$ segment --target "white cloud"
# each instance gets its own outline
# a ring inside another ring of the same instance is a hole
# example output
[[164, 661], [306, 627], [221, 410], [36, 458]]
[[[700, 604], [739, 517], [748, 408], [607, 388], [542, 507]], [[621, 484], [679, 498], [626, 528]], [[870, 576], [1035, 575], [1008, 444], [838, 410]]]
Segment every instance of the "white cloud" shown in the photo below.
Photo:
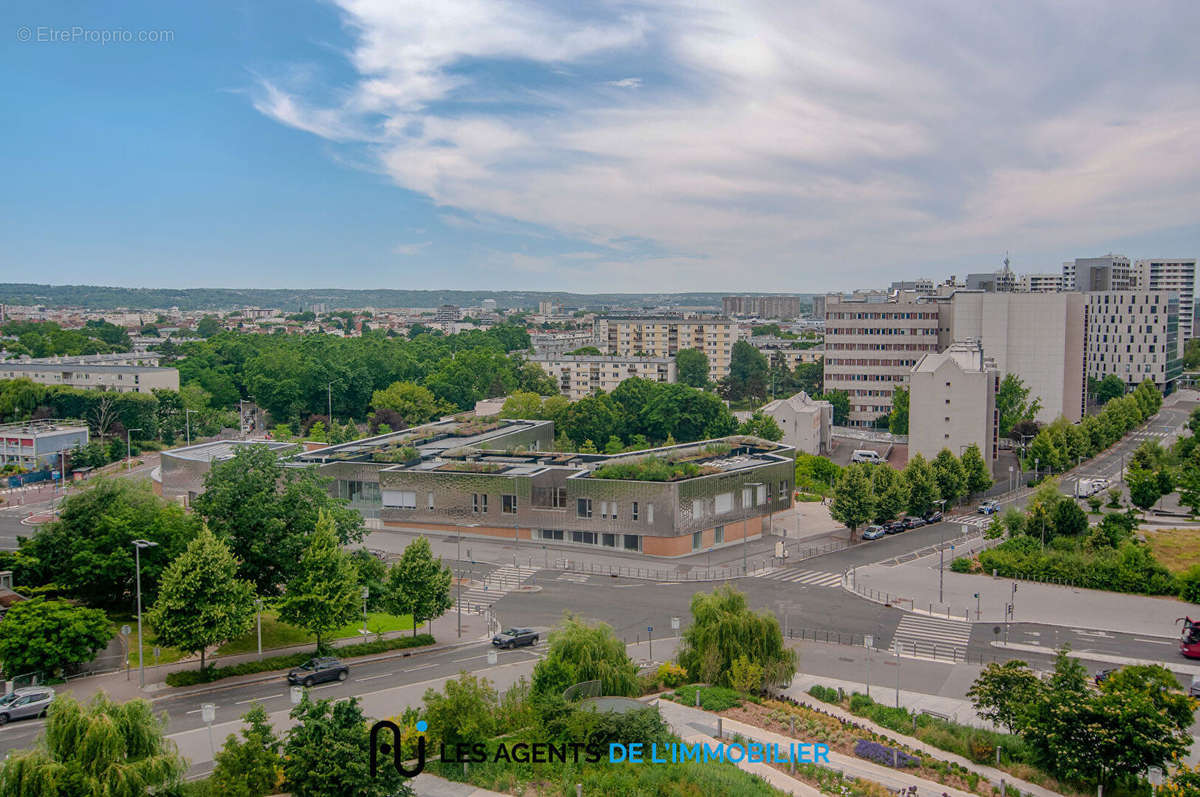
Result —
[[[1136, 9], [1088, 9], [1089, 25], [1077, 25], [1082, 9], [1035, 2], [995, 8], [944, 1], [913, 8], [863, 0], [818, 0], [802, 4], [700, 0], [601, 4], [581, 13], [529, 2], [340, 0], [355, 45], [347, 56], [359, 76], [350, 86], [320, 93], [310, 76], [262, 82], [254, 107], [281, 122], [331, 140], [366, 143], [391, 179], [454, 212], [453, 223], [497, 229], [505, 218], [546, 229], [613, 253], [613, 260], [588, 261], [588, 268], [612, 268], [610, 287], [724, 287], [735, 281], [755, 289], [822, 289], [888, 278], [894, 268], [1015, 247], [1052, 249], [1193, 222], [1200, 191], [1200, 93], [1198, 56], [1185, 35], [1200, 21], [1199, 4], [1166, 2]], [[550, 256], [515, 254], [507, 266], [536, 273]], [[631, 67], [652, 78], [602, 79]]]
[[392, 252], [396, 254], [407, 256], [416, 255], [431, 245], [433, 241], [424, 241], [417, 243], [398, 243], [392, 247]]

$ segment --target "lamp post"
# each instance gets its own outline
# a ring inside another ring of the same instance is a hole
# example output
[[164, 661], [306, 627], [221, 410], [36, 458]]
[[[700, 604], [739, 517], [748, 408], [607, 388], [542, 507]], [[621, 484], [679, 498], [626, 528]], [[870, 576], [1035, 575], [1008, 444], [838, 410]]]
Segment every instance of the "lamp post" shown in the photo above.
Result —
[[463, 529], [468, 528], [475, 528], [479, 524], [471, 523], [473, 524], [457, 525], [458, 532], [456, 536], [458, 549], [456, 557], [456, 566], [459, 572], [457, 574], [457, 634], [460, 639], [462, 634], [461, 628], [462, 614], [462, 586], [461, 557], [461, 538]]
[[139, 688], [144, 688], [144, 672], [141, 593], [140, 586], [140, 549], [156, 547], [157, 543], [142, 539], [135, 539], [132, 543], [135, 548], [135, 567], [138, 633], [139, 661]]
[[196, 410], [189, 409], [185, 409], [185, 421], [186, 443], [190, 447], [190, 414], [197, 412]]
[[262, 659], [262, 644], [261, 621], [261, 616], [263, 605], [263, 599], [260, 597], [255, 597], [257, 625], [257, 650], [258, 658]]
[[366, 636], [369, 632], [367, 626], [367, 606], [369, 595], [369, 587], [363, 585], [362, 589], [363, 607], [363, 612], [364, 624], [361, 633]]
[[66, 450], [64, 449], [60, 451], [60, 491], [65, 494], [65, 477], [66, 455]]
[[210, 745], [210, 751], [215, 758], [215, 745], [212, 733], [212, 724], [215, 719], [215, 704], [209, 703], [205, 703], [201, 705], [202, 719], [207, 726]]
[[326, 431], [326, 443], [330, 442], [331, 438], [331, 433], [333, 421], [332, 412], [332, 382], [327, 384], [328, 406], [328, 423]]
[[[748, 516], [747, 511], [748, 507], [743, 506], [743, 575], [748, 575], [748, 564], [747, 560], [748, 544]], [[752, 500], [750, 506], [754, 505], [754, 493], [758, 488], [763, 487], [763, 484], [758, 482], [748, 482], [743, 484], [743, 499], [747, 488], [751, 489]]]
[[[939, 603], [943, 603], [944, 560], [945, 534], [944, 524], [942, 524], [941, 543], [939, 547]], [[939, 504], [939, 512], [944, 512], [945, 499], [939, 499], [933, 503]]]
[[127, 439], [127, 471], [131, 469], [131, 433], [134, 431], [142, 431], [141, 428], [126, 429]]
[[1009, 491], [1011, 492], [1014, 488], [1014, 481], [1013, 483], [1014, 475], [1014, 467], [1011, 465], [1008, 466], [1009, 480]]

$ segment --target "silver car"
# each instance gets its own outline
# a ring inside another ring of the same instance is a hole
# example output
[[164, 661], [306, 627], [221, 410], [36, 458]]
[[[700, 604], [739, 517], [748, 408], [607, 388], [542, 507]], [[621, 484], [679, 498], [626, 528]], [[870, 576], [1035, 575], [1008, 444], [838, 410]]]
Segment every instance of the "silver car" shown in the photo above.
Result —
[[54, 689], [47, 687], [27, 687], [17, 689], [0, 697], [0, 726], [11, 720], [43, 716], [55, 697]]

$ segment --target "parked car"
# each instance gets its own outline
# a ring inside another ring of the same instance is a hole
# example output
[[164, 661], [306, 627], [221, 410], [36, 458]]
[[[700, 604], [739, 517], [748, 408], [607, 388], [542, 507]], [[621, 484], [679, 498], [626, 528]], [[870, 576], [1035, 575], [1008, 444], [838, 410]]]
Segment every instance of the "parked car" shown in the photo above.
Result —
[[851, 463], [884, 464], [886, 461], [879, 453], [873, 450], [854, 450], [850, 458]]
[[500, 648], [514, 648], [518, 646], [526, 645], [533, 646], [538, 642], [538, 635], [533, 629], [525, 628], [510, 628], [494, 636], [492, 640], [493, 645]]
[[942, 511], [934, 510], [925, 516], [925, 521], [930, 524], [942, 521], [944, 516]]
[[913, 529], [925, 526], [927, 521], [919, 517], [911, 516], [906, 516], [903, 521], [907, 529]]
[[999, 510], [999, 504], [994, 500], [989, 499], [980, 504], [977, 510], [978, 513], [989, 515], [997, 513]]
[[1079, 479], [1076, 484], [1076, 497], [1089, 497], [1105, 490], [1109, 488], [1109, 481], [1104, 478], [1093, 478], [1091, 479]]
[[907, 526], [904, 520], [896, 520], [885, 525], [885, 532], [888, 534], [893, 534], [900, 533], [907, 530]]
[[350, 667], [334, 657], [315, 657], [299, 667], [292, 670], [287, 674], [287, 679], [290, 684], [308, 686], [329, 681], [346, 681]]
[[1189, 696], [1194, 697], [1200, 697], [1200, 676], [1194, 676], [1189, 687], [1188, 692]]
[[0, 697], [0, 725], [5, 724], [11, 720], [43, 716], [55, 697], [55, 691], [48, 687], [26, 687], [17, 689]]
[[884, 537], [887, 533], [886, 529], [880, 525], [871, 525], [864, 530], [862, 534], [862, 540], [875, 540]]

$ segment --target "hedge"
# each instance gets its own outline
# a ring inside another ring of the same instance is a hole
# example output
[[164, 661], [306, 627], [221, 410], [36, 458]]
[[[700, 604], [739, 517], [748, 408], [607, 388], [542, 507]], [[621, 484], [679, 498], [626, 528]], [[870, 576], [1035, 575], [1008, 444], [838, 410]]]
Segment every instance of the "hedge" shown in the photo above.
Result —
[[[302, 665], [314, 656], [313, 651], [264, 658], [226, 667], [209, 666], [203, 669], [170, 672], [166, 677], [166, 683], [174, 688], [214, 682], [225, 678], [296, 667]], [[433, 645], [436, 640], [428, 633], [376, 641], [353, 644], [336, 648], [334, 651], [341, 659], [381, 653], [393, 650]]]
[[999, 577], [1070, 583], [1077, 587], [1147, 595], [1175, 595], [1180, 593], [1180, 581], [1153, 557], [1148, 547], [1128, 540], [1115, 549], [1085, 550], [1057, 550], [1049, 545], [1042, 553], [1038, 541], [1029, 537], [1019, 537], [1007, 541], [995, 548], [982, 551], [978, 558], [984, 573], [991, 574], [994, 570]]

